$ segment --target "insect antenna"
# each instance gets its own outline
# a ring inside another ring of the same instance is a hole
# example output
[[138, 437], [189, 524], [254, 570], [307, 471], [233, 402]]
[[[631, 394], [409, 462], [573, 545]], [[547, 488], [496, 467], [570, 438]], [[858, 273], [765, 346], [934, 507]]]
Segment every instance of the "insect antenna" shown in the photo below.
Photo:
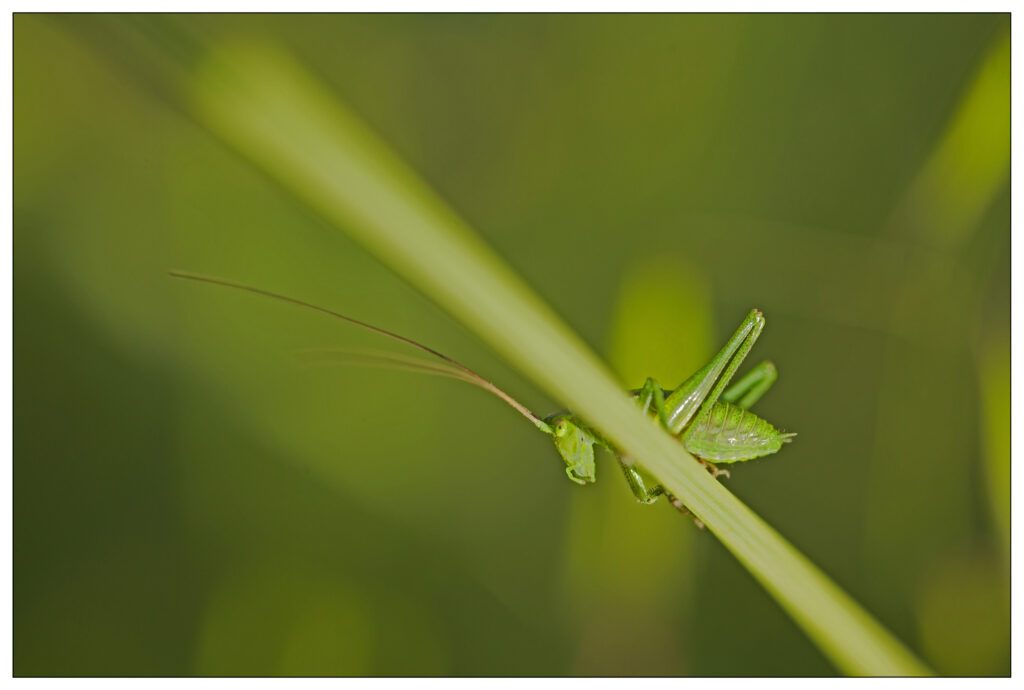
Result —
[[[399, 368], [455, 378], [479, 387], [493, 394], [529, 420], [540, 430], [549, 434], [553, 432], [548, 425], [512, 396], [465, 365], [444, 354], [410, 338], [332, 310], [295, 298], [253, 286], [221, 278], [201, 275], [172, 270], [167, 273], [174, 278], [222, 286], [252, 293], [318, 312], [333, 317], [415, 348], [436, 358], [441, 362], [424, 361], [392, 355], [392, 365], [403, 362]], [[382, 361], [388, 358], [377, 355], [377, 359]]]
[[295, 351], [295, 355], [303, 364], [357, 366], [395, 370], [444, 377], [462, 381], [490, 391], [481, 381], [469, 375], [464, 371], [446, 363], [418, 357], [382, 351], [368, 350], [357, 350], [338, 348], [318, 348]]

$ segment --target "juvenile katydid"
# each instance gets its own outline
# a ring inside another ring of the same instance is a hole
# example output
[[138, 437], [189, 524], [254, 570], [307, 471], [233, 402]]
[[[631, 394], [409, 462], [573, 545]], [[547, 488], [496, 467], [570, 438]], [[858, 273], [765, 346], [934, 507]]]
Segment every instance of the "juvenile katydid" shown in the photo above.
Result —
[[[753, 308], [719, 352], [707, 364], [673, 390], [664, 389], [652, 378], [648, 378], [642, 388], [630, 391], [639, 406], [673, 436], [716, 477], [729, 472], [716, 466], [746, 461], [777, 453], [795, 434], [783, 433], [748, 409], [762, 397], [778, 378], [774, 364], [765, 360], [730, 386], [731, 381], [766, 325], [762, 312]], [[570, 411], [561, 411], [542, 418], [494, 384], [456, 360], [410, 338], [326, 308], [257, 287], [214, 277], [171, 271], [173, 277], [243, 290], [325, 314], [419, 350], [431, 359], [396, 354], [319, 351], [320, 359], [387, 367], [456, 379], [486, 390], [513, 408], [551, 438], [565, 465], [565, 473], [571, 481], [582, 485], [596, 482], [595, 445], [614, 454], [637, 501], [651, 505], [664, 493], [675, 508], [685, 511], [685, 507], [638, 464], [618, 451], [612, 443]]]

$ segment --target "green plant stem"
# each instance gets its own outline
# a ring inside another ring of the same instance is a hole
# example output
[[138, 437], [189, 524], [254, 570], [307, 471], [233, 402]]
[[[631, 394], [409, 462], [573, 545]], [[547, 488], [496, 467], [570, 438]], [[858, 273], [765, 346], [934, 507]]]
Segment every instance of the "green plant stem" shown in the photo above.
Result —
[[341, 227], [404, 278], [438, 302], [551, 395], [591, 422], [597, 429], [642, 463], [705, 524], [782, 606], [834, 664], [844, 673], [885, 676], [930, 674], [929, 669], [806, 558], [713, 478], [674, 439], [646, 420], [594, 354], [519, 277], [448, 208], [442, 200], [324, 88], [289, 59], [269, 49], [238, 44], [211, 55], [190, 77], [190, 104], [199, 120], [302, 200]]

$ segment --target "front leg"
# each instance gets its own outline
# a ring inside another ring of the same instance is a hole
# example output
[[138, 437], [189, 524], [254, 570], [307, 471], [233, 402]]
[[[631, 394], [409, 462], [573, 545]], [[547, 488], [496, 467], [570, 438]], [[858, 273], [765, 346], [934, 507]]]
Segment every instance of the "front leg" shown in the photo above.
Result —
[[617, 458], [622, 469], [628, 485], [638, 502], [647, 505], [655, 503], [660, 495], [665, 493], [663, 487], [647, 473], [635, 465], [629, 463], [621, 458]]
[[637, 401], [646, 415], [652, 408], [656, 413], [663, 427], [667, 430], [669, 429], [664, 389], [651, 377], [648, 377], [643, 386], [636, 394]]

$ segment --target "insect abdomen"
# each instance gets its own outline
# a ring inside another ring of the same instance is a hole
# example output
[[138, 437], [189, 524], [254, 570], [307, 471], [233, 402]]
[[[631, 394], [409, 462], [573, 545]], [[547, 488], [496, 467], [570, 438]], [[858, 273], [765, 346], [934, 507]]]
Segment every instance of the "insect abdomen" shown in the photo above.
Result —
[[726, 463], [745, 461], [776, 453], [792, 435], [781, 433], [768, 422], [749, 411], [727, 402], [720, 402], [715, 404], [707, 420], [695, 420], [690, 428], [683, 435], [684, 445], [691, 454], [711, 462]]

